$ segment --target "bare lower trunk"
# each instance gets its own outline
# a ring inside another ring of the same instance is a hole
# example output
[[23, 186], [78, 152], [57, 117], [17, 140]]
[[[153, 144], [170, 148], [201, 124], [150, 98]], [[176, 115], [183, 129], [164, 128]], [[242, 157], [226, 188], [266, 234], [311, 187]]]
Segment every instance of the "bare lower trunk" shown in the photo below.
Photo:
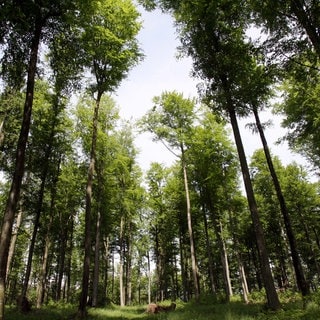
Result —
[[148, 304], [152, 303], [151, 302], [151, 272], [150, 255], [148, 250], [147, 255], [148, 271]]
[[238, 263], [240, 278], [242, 290], [243, 298], [244, 302], [247, 303], [249, 302], [248, 295], [249, 295], [249, 291], [247, 283], [245, 271], [240, 254], [237, 254]]
[[220, 232], [221, 249], [221, 257], [225, 282], [227, 298], [228, 302], [230, 299], [231, 296], [232, 298], [233, 292], [231, 282], [229, 267], [229, 263], [228, 258], [227, 251], [226, 247], [225, 242], [221, 235], [223, 234], [222, 225], [220, 221], [219, 222], [220, 230], [219, 234]]
[[11, 265], [14, 253], [19, 230], [22, 222], [22, 218], [23, 214], [22, 208], [20, 208], [17, 215], [15, 229], [12, 235], [8, 256], [7, 268], [6, 277], [6, 281], [8, 281], [9, 273], [10, 273]]
[[120, 228], [120, 253], [119, 272], [119, 286], [120, 302], [120, 306], [125, 306], [125, 298], [124, 279], [124, 238], [123, 240], [124, 234], [124, 219], [125, 218], [121, 217]]
[[184, 157], [184, 150], [182, 145], [181, 147], [182, 161], [182, 165], [184, 180], [185, 192], [186, 196], [187, 214], [188, 229], [189, 233], [190, 247], [191, 265], [192, 269], [193, 283], [194, 288], [195, 300], [198, 301], [199, 299], [200, 294], [200, 290], [198, 280], [198, 271], [196, 259], [195, 247], [194, 240], [192, 223], [191, 210], [190, 197], [189, 192], [188, 179], [186, 165]]
[[102, 93], [98, 93], [98, 94], [94, 110], [93, 121], [93, 126], [91, 146], [90, 157], [86, 190], [86, 205], [85, 216], [84, 253], [83, 269], [82, 282], [82, 288], [78, 310], [78, 318], [86, 318], [86, 308], [89, 290], [90, 266], [91, 244], [91, 231], [92, 217], [91, 219], [93, 185], [95, 166], [96, 151], [99, 109]]
[[215, 283], [213, 266], [212, 249], [209, 237], [208, 228], [208, 222], [205, 210], [203, 205], [203, 217], [205, 230], [206, 244], [206, 250], [208, 257], [208, 267], [210, 283], [211, 293], [213, 294], [216, 292]]
[[293, 231], [290, 214], [289, 213], [287, 207], [277, 175], [275, 171], [269, 150], [268, 146], [260, 120], [258, 113], [257, 108], [254, 108], [253, 111], [260, 136], [263, 146], [268, 166], [273, 182], [275, 188], [281, 211], [290, 247], [291, 256], [295, 272], [297, 284], [303, 296], [310, 294], [310, 289], [305, 277], [303, 269], [301, 262], [300, 255], [297, 248], [297, 242]]
[[95, 249], [94, 265], [93, 284], [93, 289], [92, 306], [96, 308], [98, 301], [98, 296], [99, 276], [99, 260], [100, 240], [100, 232], [101, 216], [100, 212], [98, 209], [97, 217], [96, 230]]
[[[47, 273], [47, 268], [49, 252], [50, 247], [51, 243], [50, 239], [49, 234], [50, 227], [47, 233], [45, 241], [45, 245], [42, 263], [40, 274], [38, 282], [37, 293], [37, 303], [36, 308], [41, 308], [44, 298], [45, 289]], [[50, 221], [50, 225], [51, 227], [52, 221], [52, 217], [51, 215]]]
[[232, 127], [240, 161], [241, 168], [246, 192], [252, 220], [258, 249], [260, 266], [268, 303], [268, 307], [273, 310], [277, 310], [281, 307], [280, 303], [275, 287], [274, 281], [271, 270], [263, 229], [261, 224], [257, 206], [250, 177], [250, 174], [245, 154], [242, 142], [237, 120], [235, 110], [229, 101], [229, 114]]

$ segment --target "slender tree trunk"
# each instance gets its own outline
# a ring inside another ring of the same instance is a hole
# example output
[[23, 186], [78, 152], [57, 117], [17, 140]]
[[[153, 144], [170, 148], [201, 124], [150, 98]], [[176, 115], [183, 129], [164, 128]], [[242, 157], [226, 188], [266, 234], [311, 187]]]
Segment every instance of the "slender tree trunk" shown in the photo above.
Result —
[[25, 156], [28, 137], [31, 119], [34, 92], [35, 78], [37, 66], [38, 51], [42, 30], [42, 25], [39, 16], [36, 26], [30, 49], [30, 58], [28, 66], [26, 97], [24, 107], [22, 124], [17, 146], [16, 158], [15, 163], [15, 168], [7, 201], [3, 218], [3, 221], [1, 229], [0, 242], [0, 320], [4, 320], [5, 288], [5, 283], [7, 266], [8, 252], [9, 250], [15, 213], [20, 194], [22, 179], [24, 174]]
[[124, 217], [121, 217], [120, 228], [120, 253], [119, 272], [119, 286], [120, 302], [120, 306], [125, 306], [125, 298], [124, 279], [124, 250], [125, 252], [124, 243], [124, 231], [125, 225], [124, 227], [125, 222], [124, 221]]
[[47, 269], [49, 252], [51, 244], [50, 235], [50, 231], [53, 219], [51, 214], [49, 224], [45, 239], [44, 253], [43, 254], [42, 264], [39, 277], [37, 289], [37, 301], [36, 306], [38, 309], [41, 308], [42, 304], [44, 300], [44, 296], [46, 284], [47, 273]]
[[61, 226], [60, 235], [59, 250], [58, 269], [56, 287], [56, 293], [55, 298], [58, 302], [59, 301], [61, 300], [62, 288], [62, 283], [64, 275], [65, 265], [65, 261], [67, 244], [68, 230], [67, 226], [64, 225], [64, 221], [62, 219], [60, 220]]
[[[55, 202], [56, 198], [57, 186], [60, 170], [61, 158], [60, 156], [57, 166], [57, 172], [54, 179], [53, 184], [51, 191], [50, 212], [49, 223], [46, 231], [45, 244], [42, 265], [39, 278], [37, 292], [38, 290], [37, 299], [37, 308], [40, 308], [44, 300], [44, 296], [47, 277], [47, 270], [49, 251], [51, 244], [50, 234], [53, 221]], [[53, 141], [56, 121], [56, 117], [58, 114], [58, 108], [56, 108], [56, 114], [54, 120], [52, 124], [51, 132], [50, 141]], [[52, 145], [51, 142], [47, 152], [47, 157], [46, 161], [48, 164], [50, 154], [51, 154]], [[48, 171], [48, 168], [45, 170]]]
[[130, 229], [127, 243], [127, 247], [128, 245], [126, 257], [127, 256], [126, 262], [127, 260], [126, 267], [126, 295], [125, 304], [127, 305], [131, 305], [132, 299], [132, 262], [131, 264], [132, 258], [132, 248], [130, 238], [131, 231]]
[[[226, 248], [223, 237], [222, 236], [222, 226], [219, 218], [215, 217], [213, 217], [214, 228], [216, 235], [220, 251], [220, 255], [223, 273], [224, 286], [226, 295], [226, 300], [229, 301], [233, 293], [232, 290], [231, 282], [230, 278], [229, 265]], [[213, 216], [215, 216], [214, 213]]]
[[108, 284], [109, 277], [108, 276], [110, 266], [109, 265], [109, 256], [110, 258], [109, 249], [109, 238], [108, 236], [103, 238], [103, 242], [105, 254], [105, 258], [104, 279], [104, 293], [106, 293], [107, 292]]
[[19, 230], [21, 226], [23, 214], [23, 211], [21, 207], [20, 208], [18, 211], [18, 216], [17, 214], [15, 229], [12, 235], [8, 256], [7, 268], [6, 277], [6, 282], [8, 282], [8, 280], [10, 273], [11, 265], [15, 249], [17, 239]]
[[3, 126], [4, 128], [4, 119], [3, 119], [0, 124], [0, 147], [3, 143], [4, 139]]
[[185, 192], [186, 196], [187, 214], [188, 229], [189, 233], [190, 246], [191, 264], [192, 268], [193, 284], [194, 288], [195, 300], [197, 301], [199, 300], [200, 292], [198, 276], [198, 270], [197, 266], [195, 248], [193, 232], [192, 223], [191, 211], [190, 196], [189, 191], [188, 180], [187, 171], [183, 146], [181, 144], [181, 157], [182, 165], [184, 180]]
[[211, 198], [208, 199], [208, 204], [211, 212], [213, 225], [214, 230], [216, 235], [219, 248], [222, 267], [223, 273], [224, 286], [226, 295], [226, 300], [230, 302], [230, 297], [233, 295], [230, 276], [229, 266], [227, 253], [225, 243], [222, 234], [222, 225], [220, 221], [219, 215], [216, 211], [212, 202]]
[[228, 109], [231, 123], [238, 152], [242, 173], [249, 206], [255, 234], [258, 249], [260, 266], [268, 303], [268, 307], [273, 310], [277, 310], [281, 307], [280, 303], [275, 287], [274, 281], [271, 270], [263, 229], [261, 224], [257, 206], [254, 194], [248, 166], [245, 153], [243, 146], [236, 116], [235, 110], [230, 101]]
[[263, 145], [264, 151], [269, 169], [273, 182], [276, 192], [284, 222], [289, 243], [290, 247], [291, 256], [293, 263], [295, 271], [298, 287], [301, 292], [303, 296], [310, 294], [310, 289], [308, 284], [305, 278], [299, 254], [297, 247], [297, 244], [292, 227], [291, 218], [288, 211], [278, 178], [274, 168], [272, 160], [268, 146], [260, 120], [258, 113], [257, 108], [253, 108], [253, 111], [260, 136]]
[[246, 276], [244, 267], [240, 250], [239, 246], [239, 242], [237, 236], [236, 237], [234, 218], [231, 209], [229, 209], [229, 221], [234, 247], [234, 249], [237, 259], [241, 285], [243, 294], [243, 299], [246, 304], [250, 301], [248, 299], [249, 291]]
[[208, 222], [206, 212], [204, 204], [202, 207], [204, 224], [205, 230], [206, 246], [206, 250], [208, 258], [208, 269], [209, 273], [210, 285], [211, 292], [212, 294], [216, 293], [215, 283], [214, 274], [213, 264], [212, 251], [211, 243], [209, 238], [208, 227]]
[[223, 268], [225, 280], [227, 296], [227, 300], [230, 301], [230, 297], [234, 296], [233, 295], [233, 291], [232, 288], [230, 275], [229, 264], [226, 246], [225, 242], [222, 235], [223, 233], [223, 231], [221, 221], [219, 221], [219, 236], [221, 244], [221, 257]]
[[[43, 199], [46, 180], [43, 176], [42, 178], [41, 185], [39, 193], [39, 197], [37, 205], [37, 209], [35, 218], [33, 222], [33, 231], [31, 240], [28, 253], [27, 265], [26, 270], [21, 296], [22, 297], [21, 302], [22, 304], [24, 298], [27, 296], [27, 293], [29, 282], [32, 267], [32, 263], [35, 245], [39, 227], [40, 225], [40, 215], [41, 217]], [[20, 305], [21, 308], [23, 308], [23, 305]]]
[[148, 304], [152, 303], [151, 302], [151, 280], [152, 276], [151, 272], [150, 255], [149, 251], [147, 252], [147, 256], [148, 272]]
[[96, 231], [95, 248], [94, 265], [93, 284], [93, 289], [92, 306], [96, 308], [98, 301], [98, 296], [99, 276], [99, 261], [100, 241], [100, 235], [101, 215], [100, 211], [99, 209], [97, 214]]
[[[23, 285], [21, 297], [23, 298], [26, 297], [27, 293], [30, 276], [32, 267], [32, 263], [35, 245], [40, 223], [41, 212], [42, 213], [44, 193], [48, 175], [49, 167], [49, 161], [52, 151], [54, 135], [55, 135], [56, 116], [52, 123], [50, 130], [51, 130], [50, 135], [49, 144], [46, 149], [45, 152], [43, 169], [41, 175], [41, 182], [36, 209], [36, 214], [35, 219], [33, 223], [33, 227], [34, 227], [29, 249], [27, 264], [24, 282]], [[23, 308], [22, 304], [20, 307]], [[23, 300], [21, 298], [21, 303]]]
[[243, 299], [245, 303], [249, 303], [249, 298], [248, 300], [249, 291], [246, 276], [244, 267], [241, 256], [238, 251], [237, 253], [237, 256], [239, 272], [240, 276], [241, 285], [243, 293]]
[[91, 244], [91, 230], [92, 220], [91, 216], [93, 185], [94, 176], [95, 168], [96, 148], [97, 140], [98, 120], [100, 101], [103, 93], [98, 92], [98, 94], [94, 110], [93, 121], [93, 126], [91, 146], [90, 157], [86, 190], [86, 205], [85, 214], [84, 255], [83, 267], [82, 284], [82, 288], [78, 310], [78, 317], [82, 318], [86, 318], [86, 309], [87, 301], [89, 290], [90, 266]]
[[74, 218], [72, 213], [70, 217], [70, 218], [67, 225], [68, 225], [69, 233], [67, 245], [67, 250], [68, 256], [67, 254], [66, 271], [66, 277], [67, 281], [66, 292], [66, 296], [65, 298], [67, 302], [69, 302], [71, 297], [71, 268], [72, 262], [73, 242], [73, 238], [74, 222]]

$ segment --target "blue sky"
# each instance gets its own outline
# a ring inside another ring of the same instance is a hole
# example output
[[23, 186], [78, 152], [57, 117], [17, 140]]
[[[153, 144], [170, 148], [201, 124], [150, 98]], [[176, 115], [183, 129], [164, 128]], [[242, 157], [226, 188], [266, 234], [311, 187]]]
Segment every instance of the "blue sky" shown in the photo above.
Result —
[[[146, 12], [142, 10], [143, 28], [139, 36], [140, 43], [146, 57], [143, 61], [130, 72], [129, 76], [122, 84], [114, 97], [120, 109], [120, 114], [122, 118], [136, 120], [145, 114], [152, 106], [152, 100], [154, 96], [158, 96], [164, 91], [174, 91], [182, 92], [185, 97], [197, 97], [197, 91], [196, 86], [199, 81], [191, 78], [190, 74], [192, 67], [192, 63], [190, 59], [186, 59], [178, 60], [176, 57], [179, 41], [175, 32], [172, 18], [158, 11], [152, 12]], [[162, 144], [153, 142], [150, 133], [137, 136], [136, 145], [140, 153], [138, 157], [138, 161], [143, 170], [147, 170], [151, 162], [158, 162], [170, 165], [175, 158]], [[284, 135], [285, 131], [280, 126], [280, 119], [270, 115], [269, 113], [265, 113], [261, 116], [263, 121], [268, 121], [272, 116], [274, 126], [265, 132], [270, 148], [273, 154], [278, 155], [283, 164], [287, 164], [293, 161], [300, 163], [304, 163], [302, 158], [291, 153], [285, 144], [276, 147], [274, 143], [278, 138]], [[257, 135], [253, 135], [249, 130], [244, 128], [245, 123], [254, 122], [251, 118], [240, 122], [243, 141], [247, 156], [249, 161], [253, 151], [261, 147], [260, 139]]]

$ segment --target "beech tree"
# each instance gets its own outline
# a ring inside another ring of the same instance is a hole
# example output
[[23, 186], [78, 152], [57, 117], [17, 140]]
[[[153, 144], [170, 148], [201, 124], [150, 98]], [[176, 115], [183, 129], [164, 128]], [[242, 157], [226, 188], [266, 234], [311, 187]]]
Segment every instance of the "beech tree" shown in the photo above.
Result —
[[175, 299], [178, 294], [176, 285], [174, 281], [176, 268], [175, 263], [178, 250], [175, 238], [177, 234], [176, 230], [178, 230], [176, 210], [170, 206], [170, 202], [171, 192], [168, 192], [169, 177], [172, 173], [171, 170], [158, 163], [152, 163], [147, 173], [146, 180], [148, 187], [148, 200], [147, 204], [148, 220], [148, 231], [150, 236], [156, 268], [156, 277], [157, 293], [155, 300]]
[[[205, 247], [208, 260], [210, 275], [211, 289], [212, 293], [216, 293], [216, 288], [217, 279], [214, 278], [212, 248], [217, 244], [223, 272], [223, 280], [226, 299], [228, 302], [233, 293], [229, 268], [227, 243], [226, 236], [228, 227], [224, 222], [228, 212], [231, 207], [232, 196], [237, 188], [238, 177], [237, 172], [238, 166], [235, 151], [229, 139], [229, 134], [225, 127], [226, 123], [221, 119], [213, 114], [207, 107], [203, 107], [202, 114], [199, 118], [199, 123], [192, 129], [192, 138], [189, 143], [188, 158], [193, 168], [191, 175], [193, 183], [198, 191], [200, 200], [200, 206], [203, 213], [204, 228], [206, 236], [206, 245], [200, 247]], [[213, 227], [216, 241], [213, 245], [209, 237], [211, 227]]]
[[294, 59], [297, 53], [312, 49], [317, 53], [320, 58], [320, 36], [318, 28], [320, 22], [319, 17], [319, 6], [317, 1], [302, 1], [288, 0], [280, 2], [265, 1], [262, 5], [260, 1], [250, 0], [249, 5], [255, 18], [254, 22], [269, 32], [270, 35], [267, 41], [270, 45], [271, 50], [286, 60], [288, 59], [288, 55]]
[[84, 317], [86, 312], [86, 303], [88, 294], [91, 242], [90, 230], [91, 228], [91, 209], [93, 181], [94, 178], [96, 155], [97, 132], [99, 108], [102, 95], [107, 92], [111, 92], [118, 87], [121, 81], [126, 77], [129, 70], [140, 60], [141, 56], [136, 38], [140, 28], [140, 24], [138, 21], [139, 14], [130, 0], [123, 0], [116, 3], [110, 0], [106, 0], [102, 2], [92, 1], [90, 8], [82, 18], [82, 28], [81, 30], [82, 48], [85, 55], [85, 63], [92, 75], [93, 79], [90, 86], [91, 91], [95, 100], [94, 113], [92, 121], [92, 134], [91, 149], [89, 159], [88, 176], [86, 190], [85, 245], [85, 251], [82, 286], [82, 292], [79, 307], [79, 317]]
[[[183, 95], [176, 92], [165, 92], [160, 96], [153, 98], [154, 106], [141, 120], [141, 123], [145, 130], [149, 131], [154, 134], [154, 139], [166, 143], [173, 153], [180, 158], [182, 171], [183, 172], [186, 201], [186, 207], [191, 255], [193, 279], [194, 292], [196, 300], [198, 300], [200, 292], [195, 248], [194, 237], [192, 227], [192, 220], [190, 196], [189, 188], [187, 163], [186, 154], [187, 142], [195, 115], [194, 111], [195, 105], [195, 99], [183, 99]], [[180, 154], [176, 154], [177, 150]]]

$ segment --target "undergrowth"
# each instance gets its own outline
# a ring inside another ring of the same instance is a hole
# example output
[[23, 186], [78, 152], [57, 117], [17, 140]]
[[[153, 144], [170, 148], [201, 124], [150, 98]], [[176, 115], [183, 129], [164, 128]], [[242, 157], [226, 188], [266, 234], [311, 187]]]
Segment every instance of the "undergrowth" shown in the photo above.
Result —
[[[265, 308], [265, 300], [255, 297], [257, 301], [253, 301], [254, 297], [250, 296], [251, 302], [248, 304], [243, 303], [239, 298], [235, 297], [228, 303], [217, 301], [216, 297], [208, 296], [202, 296], [199, 302], [192, 302], [185, 303], [178, 300], [176, 310], [171, 312], [155, 314], [146, 314], [146, 306], [141, 306], [121, 307], [111, 304], [104, 308], [88, 308], [88, 315], [87, 320], [100, 320], [104, 319], [117, 320], [206, 320], [287, 320], [320, 320], [320, 293], [315, 293], [304, 300], [297, 294], [280, 293], [279, 296], [282, 303], [281, 310], [273, 312]], [[73, 319], [77, 309], [75, 305], [67, 305], [51, 303], [39, 310], [33, 310], [27, 314], [22, 314], [17, 311], [15, 307], [10, 307], [6, 308], [6, 320], [69, 320]], [[164, 304], [170, 304], [170, 302], [164, 302]]]

